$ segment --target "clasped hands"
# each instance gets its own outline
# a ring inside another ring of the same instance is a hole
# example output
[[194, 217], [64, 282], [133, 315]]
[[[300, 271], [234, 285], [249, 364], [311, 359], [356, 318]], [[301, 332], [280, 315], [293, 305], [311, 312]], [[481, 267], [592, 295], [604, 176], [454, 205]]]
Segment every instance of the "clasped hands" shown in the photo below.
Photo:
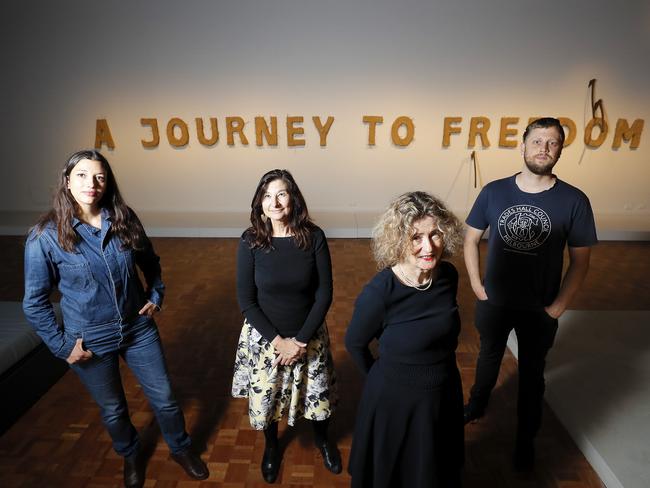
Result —
[[307, 344], [297, 341], [293, 338], [282, 338], [278, 334], [271, 343], [274, 349], [274, 353], [276, 354], [276, 358], [273, 363], [273, 367], [279, 364], [282, 365], [292, 365], [305, 355], [307, 350], [306, 351]]

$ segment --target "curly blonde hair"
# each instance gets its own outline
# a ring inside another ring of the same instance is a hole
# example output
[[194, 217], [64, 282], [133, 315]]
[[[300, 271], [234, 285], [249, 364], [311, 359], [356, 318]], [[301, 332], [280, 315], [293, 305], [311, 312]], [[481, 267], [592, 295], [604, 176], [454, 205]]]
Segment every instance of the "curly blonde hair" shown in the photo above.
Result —
[[443, 202], [431, 194], [421, 191], [403, 193], [393, 201], [382, 215], [372, 231], [372, 250], [378, 269], [383, 269], [394, 265], [404, 260], [411, 249], [411, 241], [414, 230], [414, 223], [423, 218], [429, 216], [433, 218], [443, 235], [443, 257], [452, 256], [462, 246], [463, 236], [463, 225], [453, 213], [449, 211]]

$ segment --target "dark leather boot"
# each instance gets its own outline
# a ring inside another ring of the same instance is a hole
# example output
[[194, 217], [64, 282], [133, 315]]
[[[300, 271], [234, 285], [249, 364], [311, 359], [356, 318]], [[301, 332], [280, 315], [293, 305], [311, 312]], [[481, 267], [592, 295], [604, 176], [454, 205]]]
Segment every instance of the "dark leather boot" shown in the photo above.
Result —
[[533, 470], [535, 461], [535, 456], [534, 443], [533, 439], [524, 437], [520, 438], [518, 436], [515, 446], [513, 460], [514, 470], [521, 472], [528, 472]]
[[187, 449], [179, 453], [172, 453], [171, 458], [181, 466], [187, 474], [190, 477], [197, 480], [203, 480], [209, 477], [209, 471], [207, 466], [201, 459], [199, 455], [195, 453], [190, 449]]
[[146, 469], [144, 456], [139, 451], [132, 455], [124, 458], [124, 469], [123, 467], [124, 484], [126, 488], [142, 488], [145, 481], [145, 473]]
[[484, 415], [484, 411], [477, 409], [473, 407], [469, 404], [464, 405], [464, 424], [473, 423], [477, 421]]
[[342, 464], [340, 452], [335, 444], [328, 441], [326, 441], [318, 446], [322, 456], [324, 465], [329, 471], [335, 474], [341, 473], [342, 469]]
[[278, 476], [281, 460], [281, 454], [278, 446], [268, 445], [265, 448], [261, 464], [261, 471], [263, 479], [267, 482], [271, 484], [275, 482]]

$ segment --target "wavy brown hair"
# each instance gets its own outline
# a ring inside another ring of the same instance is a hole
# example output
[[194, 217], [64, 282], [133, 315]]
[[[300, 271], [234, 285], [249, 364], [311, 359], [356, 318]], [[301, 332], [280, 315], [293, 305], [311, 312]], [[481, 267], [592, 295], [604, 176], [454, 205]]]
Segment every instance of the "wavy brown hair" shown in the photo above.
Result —
[[111, 233], [117, 236], [125, 249], [142, 249], [146, 244], [146, 236], [142, 225], [136, 215], [126, 204], [121, 195], [112, 170], [106, 158], [99, 152], [95, 150], [82, 150], [71, 155], [62, 169], [54, 192], [52, 209], [40, 217], [34, 228], [39, 235], [50, 222], [56, 226], [59, 245], [67, 252], [73, 252], [80, 238], [72, 226], [72, 220], [79, 214], [79, 207], [68, 187], [68, 178], [75, 166], [82, 160], [86, 159], [100, 162], [105, 173], [106, 179], [106, 186], [99, 205], [107, 210], [111, 218]]
[[411, 240], [414, 233], [414, 223], [423, 218], [429, 216], [435, 220], [437, 226], [442, 233], [444, 247], [442, 257], [450, 257], [462, 246], [463, 238], [463, 228], [462, 224], [453, 213], [449, 211], [443, 202], [431, 194], [421, 191], [403, 193], [393, 201], [381, 216], [372, 233], [372, 250], [379, 269], [390, 267], [404, 260], [411, 248]]
[[299, 248], [306, 251], [311, 244], [311, 233], [315, 227], [309, 215], [306, 203], [302, 194], [291, 173], [284, 169], [274, 169], [264, 174], [258, 184], [252, 200], [250, 217], [251, 225], [245, 232], [245, 237], [251, 248], [272, 249], [272, 225], [270, 219], [263, 219], [262, 201], [269, 185], [272, 181], [281, 180], [285, 182], [290, 197], [291, 211], [288, 226], [290, 232]]

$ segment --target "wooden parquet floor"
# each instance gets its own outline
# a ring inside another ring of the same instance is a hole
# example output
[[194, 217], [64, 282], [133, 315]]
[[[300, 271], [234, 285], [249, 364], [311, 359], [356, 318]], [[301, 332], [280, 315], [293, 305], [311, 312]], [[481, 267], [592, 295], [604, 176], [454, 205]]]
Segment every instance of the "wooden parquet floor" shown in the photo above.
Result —
[[[122, 371], [133, 421], [140, 432], [149, 458], [146, 487], [266, 487], [258, 471], [264, 443], [263, 433], [252, 430], [248, 422], [246, 400], [229, 398], [234, 350], [242, 320], [234, 295], [236, 239], [189, 239], [157, 238], [153, 242], [162, 259], [167, 292], [165, 307], [158, 320], [173, 384], [186, 416], [189, 431], [211, 470], [211, 477], [203, 482], [191, 481], [171, 459], [143, 393], [126, 367]], [[101, 424], [99, 412], [74, 374], [69, 372], [0, 439], [0, 487], [121, 487], [122, 464]], [[467, 427], [464, 487], [599, 488], [604, 487], [549, 408], [545, 408], [543, 426], [537, 442], [538, 460], [534, 472], [525, 476], [515, 474], [511, 467], [515, 417], [516, 361], [507, 353], [489, 411], [484, 419]], [[335, 297], [328, 319], [335, 361], [341, 388], [341, 402], [331, 427], [347, 466], [355, 412], [362, 383], [343, 346], [343, 336], [357, 294], [374, 272], [368, 240], [334, 240], [329, 241], [333, 258]], [[621, 310], [650, 309], [650, 243], [611, 243], [600, 243], [594, 250], [588, 280], [571, 308]], [[290, 430], [281, 424], [281, 443], [285, 450], [277, 487], [349, 487], [349, 476], [345, 473], [336, 476], [326, 471], [313, 444], [309, 426], [304, 421]], [[473, 298], [460, 256], [453, 259], [461, 274], [459, 297], [462, 325], [458, 357], [466, 396], [471, 386], [479, 340], [473, 325]], [[0, 300], [22, 300], [22, 238], [0, 237]]]

